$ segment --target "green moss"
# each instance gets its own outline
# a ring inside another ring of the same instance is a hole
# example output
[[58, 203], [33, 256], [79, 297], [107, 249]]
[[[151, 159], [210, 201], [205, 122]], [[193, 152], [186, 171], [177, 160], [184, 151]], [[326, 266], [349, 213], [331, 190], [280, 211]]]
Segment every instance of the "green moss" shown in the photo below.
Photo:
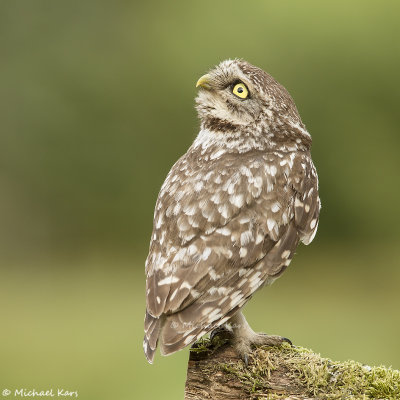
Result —
[[204, 337], [195, 342], [193, 346], [190, 348], [190, 352], [199, 353], [211, 353], [215, 351], [226, 343], [228, 342], [228, 338], [224, 338], [218, 335], [215, 336], [211, 341], [208, 337]]
[[[281, 348], [271, 347], [261, 347], [256, 349], [252, 356], [252, 361], [248, 367], [239, 361], [226, 364], [220, 364], [219, 368], [226, 373], [234, 375], [253, 393], [268, 393], [269, 386], [268, 382], [272, 372], [277, 369], [283, 369], [287, 375], [292, 376], [293, 382], [304, 389], [308, 395], [324, 399], [400, 399], [400, 371], [394, 370], [390, 368], [365, 366], [355, 361], [334, 362], [304, 348], [294, 347], [284, 344]], [[278, 399], [280, 395], [271, 395], [269, 399]]]

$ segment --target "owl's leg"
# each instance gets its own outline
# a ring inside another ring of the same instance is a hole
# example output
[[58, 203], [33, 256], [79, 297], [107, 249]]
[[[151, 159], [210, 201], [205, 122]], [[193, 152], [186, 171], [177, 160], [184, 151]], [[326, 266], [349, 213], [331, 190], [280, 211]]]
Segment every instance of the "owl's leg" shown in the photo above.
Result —
[[291, 341], [287, 338], [275, 335], [269, 335], [262, 333], [257, 333], [252, 330], [241, 311], [239, 311], [229, 320], [229, 324], [232, 329], [232, 343], [237, 352], [247, 365], [248, 363], [248, 356], [251, 352], [253, 346], [261, 345], [280, 346], [284, 341], [292, 345]]

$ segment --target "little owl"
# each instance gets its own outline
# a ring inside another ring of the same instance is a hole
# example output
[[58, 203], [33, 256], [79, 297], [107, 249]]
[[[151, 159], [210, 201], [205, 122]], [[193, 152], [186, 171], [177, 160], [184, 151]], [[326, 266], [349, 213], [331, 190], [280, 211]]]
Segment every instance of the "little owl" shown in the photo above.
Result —
[[299, 241], [308, 244], [312, 241], [317, 229], [320, 208], [317, 173], [310, 156], [311, 137], [301, 119], [293, 100], [285, 88], [264, 71], [242, 60], [225, 60], [197, 81], [197, 85], [200, 89], [195, 103], [201, 123], [200, 132], [187, 152], [174, 164], [161, 188], [156, 204], [149, 254], [146, 261], [146, 287], [147, 307], [145, 317], [144, 351], [148, 361], [152, 363], [158, 343], [163, 355], [171, 354], [191, 344], [210, 331], [223, 327], [230, 330], [232, 343], [239, 355], [246, 360], [253, 345], [277, 345], [289, 340], [280, 336], [254, 333], [240, 310], [258, 289], [275, 281], [289, 265]]

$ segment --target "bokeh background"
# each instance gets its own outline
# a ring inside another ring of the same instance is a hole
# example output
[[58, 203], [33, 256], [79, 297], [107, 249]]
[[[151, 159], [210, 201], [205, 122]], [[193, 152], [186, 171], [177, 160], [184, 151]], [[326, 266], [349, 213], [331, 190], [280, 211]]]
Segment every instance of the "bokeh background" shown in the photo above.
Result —
[[397, 0], [275, 1], [268, 0], [174, 1], [18, 1], [0, 2], [0, 189], [0, 260], [1, 270], [0, 389], [31, 388], [77, 390], [81, 399], [182, 399], [188, 353], [187, 349], [168, 358], [157, 356], [153, 367], [147, 364], [142, 353], [144, 298], [144, 266], [152, 224], [153, 207], [161, 184], [174, 161], [185, 152], [199, 130], [194, 108], [195, 82], [209, 68], [226, 58], [242, 57], [268, 71], [289, 89], [313, 138], [313, 157], [319, 172], [322, 209], [319, 233], [310, 247], [301, 246], [289, 270], [272, 287], [259, 293], [245, 308], [247, 318], [255, 329], [290, 337], [294, 342], [337, 360], [355, 359], [364, 363], [400, 367], [399, 171], [400, 42], [400, 4]]

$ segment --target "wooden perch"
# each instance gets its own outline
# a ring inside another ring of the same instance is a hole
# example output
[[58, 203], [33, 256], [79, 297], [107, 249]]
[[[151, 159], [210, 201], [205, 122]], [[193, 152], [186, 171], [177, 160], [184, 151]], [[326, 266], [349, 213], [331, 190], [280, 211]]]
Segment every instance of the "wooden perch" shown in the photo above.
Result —
[[211, 399], [215, 400], [270, 399], [290, 399], [294, 400], [313, 399], [400, 399], [400, 372], [391, 368], [366, 366], [354, 361], [340, 362], [334, 362], [306, 349], [285, 344], [281, 348], [273, 347], [262, 347], [255, 349], [247, 366], [240, 360], [227, 340], [217, 337], [212, 340], [206, 339], [196, 343], [190, 351], [185, 392], [185, 400], [196, 400]]

